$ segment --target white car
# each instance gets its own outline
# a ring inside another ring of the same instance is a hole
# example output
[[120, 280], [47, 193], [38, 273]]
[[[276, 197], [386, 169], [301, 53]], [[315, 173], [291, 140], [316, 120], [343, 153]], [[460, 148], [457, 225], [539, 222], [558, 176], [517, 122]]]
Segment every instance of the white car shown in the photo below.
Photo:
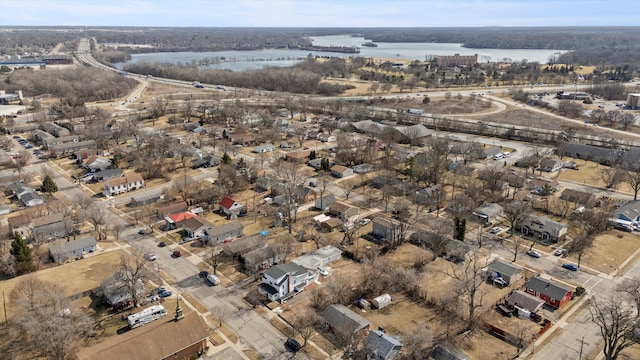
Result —
[[490, 232], [492, 234], [496, 234], [500, 232], [501, 230], [501, 228], [499, 227], [493, 227]]
[[324, 276], [328, 276], [329, 274], [329, 273], [325, 268], [319, 267], [316, 269], [320, 275]]
[[364, 218], [359, 221], [359, 223], [362, 227], [363, 226], [367, 225], [371, 220], [368, 218]]
[[499, 160], [503, 158], [504, 157], [503, 154], [498, 154], [493, 156], [493, 160]]

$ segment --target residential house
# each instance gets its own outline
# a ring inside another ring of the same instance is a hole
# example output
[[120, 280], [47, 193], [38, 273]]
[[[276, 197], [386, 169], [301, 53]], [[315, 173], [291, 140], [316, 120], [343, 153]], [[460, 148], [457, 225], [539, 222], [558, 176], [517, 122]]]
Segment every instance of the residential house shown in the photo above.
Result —
[[265, 246], [267, 247], [258, 248], [241, 256], [244, 266], [244, 270], [250, 272], [257, 272], [268, 268], [285, 260], [285, 254], [270, 246]]
[[30, 207], [43, 204], [44, 202], [43, 198], [33, 189], [27, 186], [23, 183], [16, 183], [8, 187], [8, 188], [18, 200], [25, 206]]
[[245, 254], [257, 249], [267, 246], [267, 237], [261, 233], [241, 238], [224, 244], [222, 250], [224, 254], [230, 257], [235, 258], [239, 258]]
[[469, 360], [468, 356], [456, 348], [449, 345], [445, 345], [439, 344], [434, 349], [429, 356], [428, 360]]
[[266, 145], [261, 145], [257, 146], [252, 149], [253, 153], [261, 154], [262, 153], [267, 153], [275, 151], [275, 146], [271, 144], [264, 144]]
[[112, 163], [110, 159], [101, 156], [93, 155], [87, 159], [82, 162], [81, 166], [91, 172], [96, 172], [105, 170], [111, 167]]
[[97, 243], [93, 235], [85, 238], [77, 240], [65, 242], [58, 245], [53, 245], [49, 246], [49, 254], [52, 260], [57, 263], [65, 261], [70, 258], [75, 257], [81, 257], [83, 254], [95, 252]]
[[308, 270], [294, 263], [289, 263], [272, 266], [262, 274], [262, 282], [259, 286], [260, 293], [267, 295], [270, 300], [283, 302], [304, 290], [306, 286], [317, 279], [317, 274], [309, 272]]
[[330, 232], [336, 229], [342, 228], [344, 226], [344, 222], [341, 219], [337, 218], [330, 218], [325, 221], [324, 221], [319, 224], [319, 228], [323, 231]]
[[335, 195], [331, 194], [328, 194], [321, 198], [316, 198], [315, 202], [314, 203], [314, 208], [324, 211], [328, 209], [336, 200]]
[[505, 281], [507, 286], [508, 286], [520, 279], [522, 276], [522, 268], [512, 263], [500, 259], [496, 259], [486, 266], [487, 270], [486, 274], [489, 279], [493, 279], [494, 281], [501, 278]]
[[473, 215], [479, 220], [481, 224], [486, 225], [493, 224], [503, 213], [503, 207], [496, 203], [493, 203], [474, 209]]
[[116, 178], [110, 179], [105, 181], [104, 186], [103, 194], [108, 197], [135, 190], [144, 187], [144, 180], [140, 174], [131, 174], [123, 177]]
[[640, 223], [640, 200], [632, 200], [617, 209], [613, 213], [613, 218], [618, 219], [625, 221], [631, 222]]
[[461, 176], [469, 177], [473, 175], [477, 170], [477, 169], [471, 166], [467, 165], [457, 165], [453, 170], [454, 173]]
[[96, 143], [95, 140], [86, 140], [84, 141], [71, 142], [65, 143], [61, 143], [50, 146], [48, 148], [52, 154], [57, 155], [64, 155], [69, 154], [85, 149], [91, 149], [96, 147]]
[[337, 260], [341, 257], [342, 251], [334, 246], [328, 245], [308, 254], [304, 254], [292, 260], [292, 262], [297, 264], [309, 270], [314, 271], [332, 262]]
[[204, 239], [205, 243], [209, 241], [214, 243], [226, 241], [242, 235], [244, 230], [244, 227], [240, 221], [232, 221], [224, 224], [220, 226], [215, 227], [211, 226], [203, 230], [202, 238]]
[[182, 211], [184, 212], [173, 213], [164, 217], [165, 223], [164, 230], [170, 230], [175, 229], [182, 228], [186, 220], [197, 217], [198, 215], [190, 211]]
[[213, 229], [213, 225], [205, 219], [200, 217], [194, 216], [182, 220], [182, 225], [183, 229], [187, 234], [187, 238], [201, 238], [204, 242], [208, 241], [208, 232]]
[[67, 129], [52, 122], [45, 122], [40, 125], [40, 128], [50, 134], [56, 137], [60, 137], [69, 136], [71, 132]]
[[240, 145], [250, 145], [255, 143], [256, 141], [253, 135], [248, 133], [243, 132], [239, 132], [237, 133], [233, 133], [228, 135], [228, 137], [229, 141], [233, 144]]
[[267, 175], [265, 176], [261, 176], [256, 179], [255, 184], [254, 191], [259, 193], [272, 191], [271, 190], [273, 186], [281, 183], [280, 179], [276, 178], [278, 177], [272, 176]]
[[358, 215], [359, 211], [358, 207], [350, 205], [340, 201], [334, 201], [329, 207], [328, 214], [338, 217], [343, 221], [346, 222]]
[[301, 150], [299, 151], [293, 151], [286, 154], [285, 155], [284, 159], [287, 161], [297, 163], [303, 163], [309, 159], [310, 154], [310, 150]]
[[399, 221], [394, 219], [382, 216], [378, 216], [373, 219], [372, 223], [373, 228], [372, 232], [375, 237], [384, 240], [390, 240], [397, 236], [399, 231], [400, 223]]
[[362, 164], [360, 164], [353, 166], [353, 169], [354, 173], [360, 174], [372, 172], [374, 168], [371, 164], [365, 163]]
[[516, 230], [520, 232], [525, 236], [529, 236], [537, 239], [543, 242], [549, 242], [556, 243], [565, 239], [568, 229], [567, 225], [557, 222], [556, 222], [545, 216], [541, 216], [529, 215], [520, 225]]
[[[437, 197], [437, 194], [442, 191], [442, 184], [436, 184], [438, 185], [429, 186], [416, 191], [416, 201], [422, 204], [434, 203], [434, 201]], [[444, 194], [443, 192], [439, 194]], [[441, 198], [444, 196], [440, 196]]]
[[542, 160], [541, 161], [539, 165], [538, 170], [548, 172], [554, 172], [561, 169], [563, 167], [564, 163], [563, 161], [556, 159], [550, 158], [546, 158]]
[[243, 205], [238, 202], [227, 196], [223, 197], [219, 204], [220, 208], [220, 212], [228, 216], [236, 216], [240, 213], [243, 208]]
[[537, 276], [528, 281], [525, 285], [526, 291], [527, 293], [543, 299], [547, 304], [555, 308], [559, 308], [570, 300], [573, 295], [573, 289], [565, 285], [562, 285]]
[[340, 165], [333, 165], [330, 170], [332, 175], [338, 178], [343, 178], [348, 176], [353, 175], [353, 169]]
[[208, 341], [210, 330], [200, 314], [186, 307], [181, 306], [184, 315], [178, 319], [170, 315], [133, 330], [125, 332], [119, 336], [110, 338], [95, 345], [80, 350], [77, 355], [79, 360], [145, 359], [172, 360], [196, 359], [200, 357], [210, 346]]
[[29, 227], [31, 222], [31, 218], [26, 214], [20, 214], [7, 219], [12, 234], [17, 232], [24, 238], [29, 237]]
[[33, 219], [30, 225], [30, 232], [31, 238], [36, 238], [40, 240], [48, 240], [67, 236], [73, 228], [72, 222], [64, 219], [63, 215], [59, 213], [57, 213]]
[[310, 202], [316, 200], [317, 196], [317, 194], [314, 190], [302, 185], [298, 185], [295, 190], [295, 192], [294, 196], [298, 203], [302, 204]]
[[187, 206], [186, 202], [174, 202], [158, 209], [157, 210], [157, 216], [159, 219], [163, 219], [169, 215], [184, 212], [188, 210], [188, 206]]
[[531, 312], [535, 313], [542, 309], [543, 305], [544, 305], [546, 301], [520, 290], [512, 291], [507, 299], [507, 305], [518, 307]]
[[367, 333], [371, 324], [368, 320], [341, 304], [331, 304], [321, 314], [321, 316], [324, 320], [327, 326], [332, 330], [346, 337], [351, 337], [353, 336], [358, 337]]
[[556, 192], [559, 188], [559, 183], [556, 179], [537, 178], [534, 179], [528, 179], [527, 182], [528, 188], [532, 193], [542, 195], [549, 195]]
[[445, 245], [445, 256], [447, 260], [456, 263], [464, 261], [466, 255], [471, 249], [470, 245], [462, 241], [455, 239], [450, 239]]
[[585, 192], [568, 188], [563, 190], [559, 197], [561, 199], [570, 202], [576, 206], [580, 205], [581, 206], [589, 206], [594, 203], [595, 198], [594, 194], [590, 192]]
[[364, 347], [367, 354], [367, 359], [372, 360], [392, 360], [399, 356], [402, 350], [402, 341], [398, 338], [388, 335], [384, 332], [379, 330], [370, 330], [364, 340]]
[[73, 154], [74, 158], [81, 162], [87, 159], [92, 156], [104, 156], [104, 152], [102, 150], [95, 148], [88, 148], [90, 149], [85, 149], [77, 151]]
[[121, 169], [107, 169], [94, 173], [93, 176], [93, 180], [96, 181], [105, 181], [111, 179], [118, 178], [124, 176], [124, 171]]
[[323, 158], [316, 158], [307, 162], [308, 165], [317, 170], [320, 170], [322, 167], [322, 162]]

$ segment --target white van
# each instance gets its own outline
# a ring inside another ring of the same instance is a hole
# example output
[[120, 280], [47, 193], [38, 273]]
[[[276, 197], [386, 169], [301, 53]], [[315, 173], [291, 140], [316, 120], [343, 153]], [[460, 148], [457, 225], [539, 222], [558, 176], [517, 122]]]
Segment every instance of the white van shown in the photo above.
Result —
[[210, 274], [207, 276], [207, 280], [213, 284], [215, 286], [220, 284], [220, 279], [216, 276], [212, 274]]
[[512, 154], [509, 152], [503, 152], [502, 155], [504, 158], [508, 157]]

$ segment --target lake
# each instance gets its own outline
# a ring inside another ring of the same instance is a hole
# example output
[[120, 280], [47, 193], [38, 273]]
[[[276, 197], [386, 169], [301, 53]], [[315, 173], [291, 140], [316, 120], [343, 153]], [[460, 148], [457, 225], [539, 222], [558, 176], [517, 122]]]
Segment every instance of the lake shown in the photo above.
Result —
[[477, 54], [480, 62], [513, 61], [525, 60], [546, 63], [549, 58], [567, 52], [567, 50], [535, 49], [482, 49], [464, 48], [460, 43], [376, 43], [379, 47], [365, 47], [360, 45], [368, 40], [362, 37], [355, 37], [347, 35], [329, 36], [311, 37], [314, 45], [323, 46], [355, 46], [360, 47], [360, 54], [355, 54], [279, 49], [267, 49], [243, 51], [187, 52], [168, 52], [137, 54], [132, 54], [132, 59], [124, 63], [118, 63], [114, 65], [120, 69], [125, 65], [145, 61], [153, 63], [199, 64], [209, 60], [209, 64], [201, 67], [208, 69], [226, 69], [236, 71], [242, 71], [252, 69], [258, 69], [268, 66], [284, 67], [294, 65], [310, 54], [321, 56], [344, 57], [357, 56], [379, 58], [419, 60], [423, 61], [428, 57], [459, 54], [464, 55], [472, 55]]

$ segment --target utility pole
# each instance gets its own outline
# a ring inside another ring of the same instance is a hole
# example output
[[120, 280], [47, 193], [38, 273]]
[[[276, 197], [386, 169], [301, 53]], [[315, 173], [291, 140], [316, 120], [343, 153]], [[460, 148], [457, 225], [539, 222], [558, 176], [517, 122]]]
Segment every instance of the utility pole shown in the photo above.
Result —
[[579, 355], [579, 360], [582, 360], [583, 348], [584, 345], [587, 344], [585, 345], [590, 345], [589, 343], [585, 343], [584, 341], [584, 337], [583, 337], [579, 340], [581, 343]]

